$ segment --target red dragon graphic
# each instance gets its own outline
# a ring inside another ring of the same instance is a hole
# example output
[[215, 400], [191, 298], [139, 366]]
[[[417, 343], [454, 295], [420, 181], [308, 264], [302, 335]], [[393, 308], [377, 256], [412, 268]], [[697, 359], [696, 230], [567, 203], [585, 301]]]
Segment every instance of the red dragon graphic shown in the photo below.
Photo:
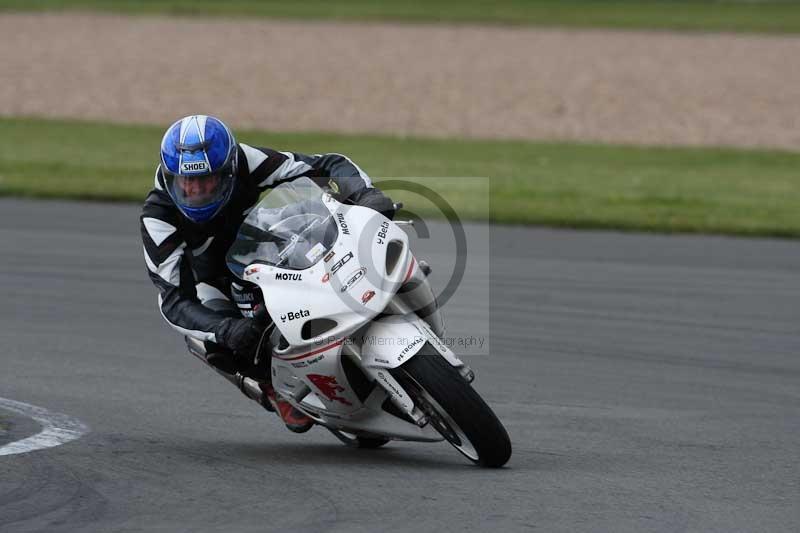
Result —
[[346, 389], [337, 383], [335, 376], [331, 376], [316, 374], [307, 374], [308, 378], [321, 393], [330, 401], [337, 401], [349, 406], [353, 404], [346, 399], [337, 394], [346, 390]]

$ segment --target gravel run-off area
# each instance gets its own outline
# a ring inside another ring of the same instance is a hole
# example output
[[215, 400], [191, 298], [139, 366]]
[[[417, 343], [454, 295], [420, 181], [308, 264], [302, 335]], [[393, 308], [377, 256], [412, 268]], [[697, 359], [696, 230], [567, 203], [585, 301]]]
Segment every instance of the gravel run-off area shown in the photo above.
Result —
[[217, 115], [235, 126], [280, 131], [328, 131], [475, 138], [554, 139], [619, 143], [800, 148], [800, 37], [775, 36], [393, 24], [256, 20], [223, 20], [47, 13], [0, 15], [0, 61], [3, 81], [0, 85], [0, 116], [36, 116], [165, 124], [184, 114], [205, 113]]

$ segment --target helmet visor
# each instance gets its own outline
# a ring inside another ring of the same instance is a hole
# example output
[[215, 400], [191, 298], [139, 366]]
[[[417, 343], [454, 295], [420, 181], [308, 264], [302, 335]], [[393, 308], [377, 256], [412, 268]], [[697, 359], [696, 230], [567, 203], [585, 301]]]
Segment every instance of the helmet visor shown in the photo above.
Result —
[[183, 206], [193, 208], [197, 208], [210, 205], [217, 201], [223, 199], [227, 191], [224, 185], [225, 180], [221, 172], [202, 176], [196, 176], [178, 175], [174, 176], [172, 188], [173, 194], [178, 203]]

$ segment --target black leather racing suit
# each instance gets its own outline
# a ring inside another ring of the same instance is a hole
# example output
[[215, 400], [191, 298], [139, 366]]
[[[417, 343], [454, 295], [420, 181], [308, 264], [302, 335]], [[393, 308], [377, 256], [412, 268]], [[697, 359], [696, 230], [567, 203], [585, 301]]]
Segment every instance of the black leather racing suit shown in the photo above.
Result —
[[226, 267], [225, 256], [249, 210], [257, 203], [260, 194], [282, 182], [303, 176], [309, 177], [323, 187], [333, 180], [338, 188], [338, 199], [370, 207], [391, 217], [392, 201], [372, 186], [370, 178], [354, 163], [340, 154], [307, 155], [253, 147], [239, 143], [238, 148], [238, 168], [235, 187], [229, 202], [212, 220], [202, 225], [194, 223], [182, 215], [166, 191], [160, 167], [156, 169], [154, 189], [147, 195], [140, 220], [145, 260], [149, 275], [159, 292], [158, 303], [162, 316], [175, 329], [187, 336], [216, 343], [215, 327], [230, 314], [203, 305], [212, 301], [230, 300], [231, 275]]

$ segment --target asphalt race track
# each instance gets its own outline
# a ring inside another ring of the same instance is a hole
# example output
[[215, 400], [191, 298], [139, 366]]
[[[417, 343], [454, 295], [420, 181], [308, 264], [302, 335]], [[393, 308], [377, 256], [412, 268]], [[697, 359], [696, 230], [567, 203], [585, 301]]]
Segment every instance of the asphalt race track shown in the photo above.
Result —
[[[298, 437], [185, 352], [181, 338], [164, 324], [155, 306], [156, 293], [146, 276], [138, 230], [138, 206], [1, 199], [0, 204], [0, 397], [66, 415], [89, 427], [86, 434], [65, 444], [28, 453], [0, 456], [0, 532], [265, 531], [542, 531], [546, 532], [739, 531], [799, 531], [800, 520], [800, 243], [790, 241], [559, 231], [467, 225], [469, 251], [466, 277], [445, 310], [453, 339], [491, 337], [491, 344], [471, 346], [468, 361], [477, 372], [476, 386], [507, 426], [515, 449], [508, 467], [492, 471], [473, 467], [447, 444], [393, 443], [377, 451], [348, 450], [320, 427]], [[445, 284], [452, 255], [446, 226], [431, 224], [431, 238], [417, 240], [418, 256], [430, 260], [437, 286]], [[39, 424], [0, 405], [0, 447], [38, 432]]]

